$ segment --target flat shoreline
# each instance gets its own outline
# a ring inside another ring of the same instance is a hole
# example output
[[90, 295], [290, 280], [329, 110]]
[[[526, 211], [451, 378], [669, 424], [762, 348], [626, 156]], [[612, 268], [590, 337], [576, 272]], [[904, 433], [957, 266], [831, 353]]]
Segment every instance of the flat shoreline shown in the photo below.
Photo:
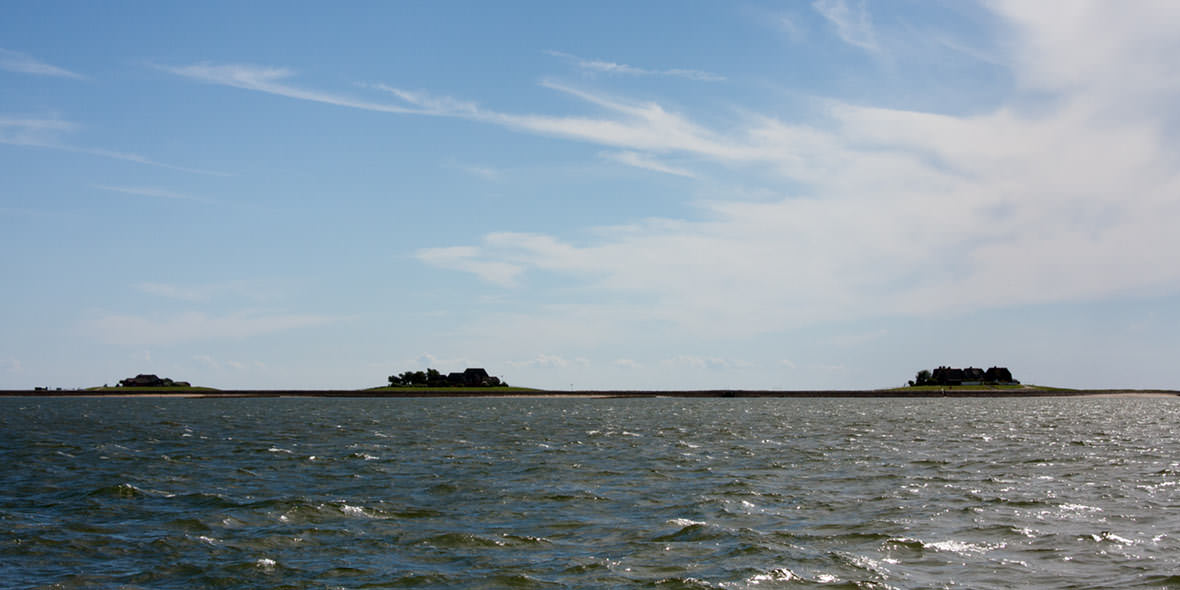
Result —
[[508, 398], [584, 398], [588, 399], [665, 397], [674, 398], [988, 398], [994, 397], [1019, 398], [1044, 397], [1069, 398], [1161, 398], [1180, 397], [1180, 390], [1164, 390], [1102, 389], [1098, 390], [1013, 389], [953, 389], [942, 391], [866, 390], [660, 390], [596, 390], [574, 391], [546, 390], [498, 392], [493, 389], [486, 391], [416, 391], [409, 387], [405, 391], [331, 390], [255, 390], [183, 391], [136, 391], [101, 392], [81, 390], [0, 390], [0, 397], [105, 398], [251, 398], [274, 397], [372, 398], [481, 397]]

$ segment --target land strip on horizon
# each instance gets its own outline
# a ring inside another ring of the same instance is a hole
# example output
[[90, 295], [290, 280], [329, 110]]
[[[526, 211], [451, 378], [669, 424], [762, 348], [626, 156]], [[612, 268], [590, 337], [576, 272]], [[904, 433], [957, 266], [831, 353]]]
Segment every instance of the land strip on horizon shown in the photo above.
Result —
[[173, 389], [163, 390], [148, 388], [138, 391], [133, 388], [121, 388], [117, 391], [71, 390], [0, 390], [0, 397], [173, 397], [196, 398], [273, 397], [392, 398], [450, 397], [497, 397], [612, 398], [673, 397], [696, 398], [805, 398], [809, 397], [860, 398], [1023, 397], [1178, 397], [1180, 391], [1157, 389], [1105, 389], [1083, 390], [1046, 388], [992, 389], [955, 387], [942, 390], [909, 390], [905, 388], [874, 390], [604, 390], [548, 390], [480, 388], [445, 390], [447, 389], [407, 388], [367, 390], [243, 390]]

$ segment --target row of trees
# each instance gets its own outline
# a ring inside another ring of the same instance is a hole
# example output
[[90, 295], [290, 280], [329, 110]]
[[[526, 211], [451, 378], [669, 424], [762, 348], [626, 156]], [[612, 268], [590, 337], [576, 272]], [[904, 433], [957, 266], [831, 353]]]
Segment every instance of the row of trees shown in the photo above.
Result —
[[438, 370], [429, 367], [426, 371], [409, 371], [403, 372], [397, 375], [392, 375], [388, 377], [390, 386], [445, 386], [446, 378]]

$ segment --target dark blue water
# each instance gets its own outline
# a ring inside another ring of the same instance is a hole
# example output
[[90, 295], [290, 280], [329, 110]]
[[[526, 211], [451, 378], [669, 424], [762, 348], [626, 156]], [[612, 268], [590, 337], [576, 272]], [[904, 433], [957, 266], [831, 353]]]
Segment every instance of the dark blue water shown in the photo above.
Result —
[[935, 400], [817, 399], [220, 399], [0, 399], [0, 588], [1013, 588], [1180, 588], [1179, 399], [939, 399]]

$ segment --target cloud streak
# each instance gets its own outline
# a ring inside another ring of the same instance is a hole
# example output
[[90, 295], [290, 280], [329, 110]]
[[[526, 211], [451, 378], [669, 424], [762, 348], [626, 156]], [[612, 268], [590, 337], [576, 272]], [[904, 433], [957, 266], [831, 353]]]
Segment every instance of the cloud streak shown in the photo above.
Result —
[[343, 107], [397, 114], [433, 114], [430, 110], [413, 108], [352, 98], [345, 95], [310, 90], [294, 86], [284, 82], [296, 73], [290, 69], [259, 66], [246, 64], [221, 64], [201, 63], [187, 66], [155, 66], [160, 70], [197, 81], [272, 94], [300, 100], [304, 100]]
[[712, 82], [718, 82], [726, 80], [725, 76], [699, 70], [678, 68], [664, 69], [649, 69], [607, 61], [586, 59], [564, 52], [549, 50], [546, 54], [573, 62], [579, 68], [590, 72], [634, 76], [674, 77], [697, 81]]
[[839, 37], [845, 42], [871, 53], [879, 53], [881, 49], [877, 41], [875, 29], [870, 16], [863, 3], [851, 8], [845, 0], [816, 0], [812, 5], [814, 9], [834, 26]]
[[43, 118], [0, 115], [0, 143], [14, 146], [47, 149], [95, 156], [195, 174], [226, 177], [231, 175], [227, 173], [182, 166], [157, 161], [142, 155], [107, 149], [77, 146], [62, 141], [62, 136], [80, 129], [78, 124], [55, 118]]
[[24, 53], [4, 49], [0, 49], [0, 70], [33, 75], [83, 80], [87, 77], [63, 68], [46, 63]]
[[94, 188], [110, 192], [115, 192], [123, 194], [170, 200], [182, 200], [209, 203], [207, 199], [200, 198], [163, 189], [147, 187], [130, 187], [99, 185], [94, 185]]
[[653, 171], [668, 174], [690, 178], [695, 178], [695, 174], [689, 170], [665, 164], [651, 158], [643, 154], [632, 151], [625, 151], [623, 152], [609, 152], [601, 154], [603, 158], [634, 167]]

